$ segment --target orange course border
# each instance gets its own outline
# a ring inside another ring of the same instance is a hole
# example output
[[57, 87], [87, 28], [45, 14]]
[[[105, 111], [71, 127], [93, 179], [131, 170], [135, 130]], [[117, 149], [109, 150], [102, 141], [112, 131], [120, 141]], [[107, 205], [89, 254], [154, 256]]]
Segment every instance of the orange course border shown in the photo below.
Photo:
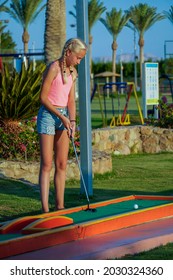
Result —
[[22, 234], [29, 234], [44, 231], [48, 229], [58, 228], [59, 227], [66, 226], [72, 224], [73, 224], [73, 219], [68, 217], [62, 216], [52, 216], [54, 217], [50, 217], [38, 219], [25, 227], [22, 230]]
[[[124, 201], [133, 200], [142, 200], [146, 199], [151, 200], [165, 200], [170, 201], [170, 203], [162, 205], [152, 207], [148, 208], [135, 210], [131, 212], [118, 215], [113, 215], [105, 218], [101, 218], [86, 222], [77, 224], [72, 224], [74, 220], [64, 217], [68, 219], [63, 219], [69, 224], [61, 226], [56, 228], [52, 228], [52, 221], [55, 221], [59, 219], [60, 215], [63, 215], [83, 210], [88, 206], [86, 206], [71, 208], [51, 213], [44, 214], [36, 216], [38, 220], [26, 225], [22, 230], [27, 232], [27, 228], [30, 231], [34, 224], [38, 229], [41, 225], [42, 229], [41, 232], [30, 234], [21, 235], [17, 238], [7, 240], [0, 242], [0, 258], [6, 258], [6, 257], [40, 249], [64, 243], [76, 240], [83, 238], [87, 238], [91, 236], [108, 232], [137, 225], [148, 222], [164, 218], [173, 215], [173, 197], [165, 196], [150, 196], [135, 195], [131, 196], [115, 199], [105, 201], [93, 204], [90, 206], [95, 208], [107, 205]], [[5, 222], [4, 226], [8, 224]], [[11, 222], [14, 224], [14, 221]]]
[[29, 216], [15, 219], [11, 221], [4, 223], [0, 228], [0, 234], [4, 234], [13, 233], [20, 231], [24, 227], [36, 220], [38, 220], [39, 217], [42, 217], [38, 215], [36, 216]]

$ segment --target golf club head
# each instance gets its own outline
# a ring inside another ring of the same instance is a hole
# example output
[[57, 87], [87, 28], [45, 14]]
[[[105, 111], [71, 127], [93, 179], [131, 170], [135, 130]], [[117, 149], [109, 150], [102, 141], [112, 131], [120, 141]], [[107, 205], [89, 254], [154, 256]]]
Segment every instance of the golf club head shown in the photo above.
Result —
[[92, 208], [87, 207], [84, 211], [96, 212], [97, 210], [98, 209]]

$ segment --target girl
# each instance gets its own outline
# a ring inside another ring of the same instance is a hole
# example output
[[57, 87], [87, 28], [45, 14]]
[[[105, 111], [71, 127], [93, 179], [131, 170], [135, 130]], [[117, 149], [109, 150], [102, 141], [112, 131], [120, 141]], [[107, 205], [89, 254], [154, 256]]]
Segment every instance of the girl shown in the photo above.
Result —
[[67, 41], [64, 46], [61, 57], [57, 60], [50, 64], [44, 74], [40, 97], [41, 106], [38, 113], [37, 122], [37, 130], [39, 134], [41, 159], [40, 166], [39, 180], [42, 208], [43, 212], [49, 212], [49, 189], [50, 173], [52, 166], [52, 160], [54, 152], [55, 173], [54, 176], [56, 210], [63, 209], [64, 207], [64, 194], [65, 186], [66, 168], [68, 156], [70, 136], [74, 137], [76, 121], [75, 92], [75, 84], [77, 73], [75, 66], [78, 65], [86, 54], [87, 50], [87, 45], [80, 39], [74, 38]]

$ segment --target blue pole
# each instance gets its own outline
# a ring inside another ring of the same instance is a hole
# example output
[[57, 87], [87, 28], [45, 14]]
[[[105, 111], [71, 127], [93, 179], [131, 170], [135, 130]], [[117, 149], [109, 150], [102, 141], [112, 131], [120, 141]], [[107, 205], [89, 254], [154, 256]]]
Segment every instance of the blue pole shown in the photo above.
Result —
[[[78, 76], [79, 94], [79, 105], [80, 127], [80, 156], [81, 168], [86, 187], [89, 195], [93, 195], [92, 182], [92, 148], [91, 125], [91, 118], [90, 95], [90, 80], [89, 57], [89, 51], [79, 66]], [[88, 35], [88, 0], [76, 0], [77, 22], [77, 33], [78, 37], [82, 39], [87, 45], [89, 44]], [[81, 179], [81, 193], [84, 193], [84, 187]]]

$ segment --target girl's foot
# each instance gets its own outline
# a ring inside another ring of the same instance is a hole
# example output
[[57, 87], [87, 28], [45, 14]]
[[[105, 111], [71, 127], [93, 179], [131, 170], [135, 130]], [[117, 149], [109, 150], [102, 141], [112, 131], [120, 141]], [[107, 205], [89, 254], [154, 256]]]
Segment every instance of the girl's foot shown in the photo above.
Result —
[[62, 208], [56, 208], [57, 211], [64, 210], [66, 208], [64, 207]]

